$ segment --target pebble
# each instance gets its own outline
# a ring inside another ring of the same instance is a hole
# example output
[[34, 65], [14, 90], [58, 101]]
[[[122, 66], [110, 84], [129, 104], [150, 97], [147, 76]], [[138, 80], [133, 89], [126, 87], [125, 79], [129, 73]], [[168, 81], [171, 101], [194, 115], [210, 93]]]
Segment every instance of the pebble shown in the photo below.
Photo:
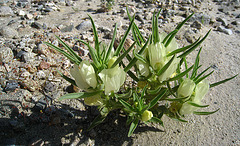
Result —
[[10, 80], [6, 82], [6, 85], [4, 89], [6, 91], [13, 91], [18, 88], [19, 88], [19, 85], [17, 81], [15, 80]]
[[9, 7], [7, 6], [0, 6], [0, 16], [2, 17], [13, 16], [14, 14], [13, 10]]
[[0, 29], [0, 35], [1, 35], [6, 38], [18, 38], [18, 33], [15, 29], [11, 27], [6, 26], [1, 28]]
[[215, 19], [217, 20], [217, 21], [222, 23], [223, 26], [227, 26], [228, 24], [227, 20], [223, 18], [219, 17]]
[[41, 24], [37, 22], [33, 22], [31, 25], [31, 27], [38, 29], [42, 29], [43, 28], [43, 24], [42, 26]]
[[68, 26], [67, 26], [61, 29], [60, 31], [63, 32], [71, 32], [73, 30], [74, 26], [75, 25], [70, 25]]
[[191, 25], [191, 27], [195, 28], [200, 29], [202, 28], [202, 24], [198, 21], [194, 21]]
[[219, 31], [229, 35], [233, 34], [232, 30], [230, 29], [228, 29], [222, 26], [220, 26], [216, 29]]
[[202, 23], [204, 25], [209, 25], [210, 21], [211, 21], [211, 17], [209, 15], [202, 13], [197, 13], [195, 14], [187, 21], [191, 22], [198, 21]]
[[3, 62], [7, 63], [11, 61], [12, 61], [12, 60], [14, 56], [14, 55], [11, 49], [7, 47], [0, 47], [0, 61]]
[[48, 69], [50, 66], [51, 65], [47, 62], [43, 61], [41, 61], [39, 67], [39, 69], [44, 70]]
[[33, 58], [37, 55], [35, 53], [29, 52], [23, 52], [22, 56], [22, 60], [26, 63], [26, 62], [30, 62], [29, 63], [34, 61], [35, 59]]
[[77, 28], [75, 29], [82, 31], [86, 31], [92, 28], [92, 26], [91, 21], [84, 21], [75, 27]]
[[44, 71], [40, 70], [38, 72], [37, 70], [36, 77], [39, 79], [46, 79], [46, 75]]
[[46, 92], [51, 92], [56, 90], [57, 88], [56, 84], [55, 84], [52, 82], [46, 81], [44, 89]]

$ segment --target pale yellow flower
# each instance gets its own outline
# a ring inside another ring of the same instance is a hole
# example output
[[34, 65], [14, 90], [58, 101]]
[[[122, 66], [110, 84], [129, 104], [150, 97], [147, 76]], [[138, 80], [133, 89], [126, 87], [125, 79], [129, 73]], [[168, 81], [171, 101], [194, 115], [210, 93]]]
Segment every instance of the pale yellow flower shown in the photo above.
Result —
[[100, 95], [95, 95], [93, 96], [84, 98], [84, 102], [86, 105], [93, 106], [97, 106], [102, 104], [102, 97], [101, 99]]
[[191, 96], [195, 87], [195, 85], [194, 81], [190, 80], [192, 79], [186, 78], [180, 85], [177, 91], [177, 93], [178, 97], [182, 98], [180, 97], [186, 97]]
[[142, 115], [141, 120], [146, 122], [146, 121], [150, 120], [153, 116], [153, 113], [151, 111], [147, 110], [145, 110]]

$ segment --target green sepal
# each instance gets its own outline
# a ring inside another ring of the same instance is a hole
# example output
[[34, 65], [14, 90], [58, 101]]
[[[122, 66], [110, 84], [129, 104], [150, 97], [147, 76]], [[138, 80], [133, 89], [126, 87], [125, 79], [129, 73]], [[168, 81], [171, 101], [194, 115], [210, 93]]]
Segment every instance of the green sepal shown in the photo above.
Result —
[[[119, 94], [118, 93], [117, 98], [130, 98], [132, 95], [132, 90], [130, 89], [127, 93], [123, 94]], [[116, 97], [116, 94], [115, 95]]]
[[171, 42], [173, 38], [174, 38], [178, 31], [178, 29], [175, 29], [167, 41], [164, 46], [167, 47], [168, 47], [168, 46]]
[[54, 49], [62, 54], [66, 57], [72, 62], [78, 65], [80, 64], [80, 61], [78, 60], [73, 56], [68, 53], [62, 49], [50, 43], [46, 42], [43, 43], [50, 47]]
[[77, 86], [75, 80], [72, 79], [68, 77], [63, 74], [58, 70], [57, 71], [61, 76], [63, 78], [67, 81], [73, 85]]
[[211, 68], [212, 67], [209, 67], [203, 71], [199, 74], [198, 75], [198, 76], [193, 79], [195, 81], [199, 79], [203, 74]]
[[105, 120], [106, 116], [98, 115], [93, 121], [90, 125], [88, 129], [86, 130], [89, 131], [95, 127], [100, 124]]
[[163, 74], [168, 68], [171, 64], [175, 57], [174, 55], [161, 69], [157, 72], [157, 76], [159, 76]]
[[182, 58], [186, 56], [198, 47], [207, 37], [211, 31], [211, 28], [206, 35], [196, 44], [186, 51], [177, 57]]
[[[186, 71], [188, 68], [186, 57], [185, 57], [183, 58], [182, 58], [184, 62], [185, 68]], [[189, 78], [188, 72], [186, 75], [186, 78]], [[195, 65], [194, 64], [194, 66], [195, 66]]]
[[122, 99], [119, 99], [119, 102], [128, 110], [134, 112], [135, 111], [131, 105]]
[[197, 55], [195, 61], [192, 73], [191, 78], [191, 79], [196, 77], [198, 68], [199, 67], [200, 55], [202, 48], [202, 46], [199, 50]]
[[98, 34], [96, 28], [96, 27], [92, 18], [90, 15], [88, 15], [90, 19], [92, 24], [94, 37], [95, 43], [95, 48], [97, 52], [97, 57], [100, 58], [100, 54], [99, 45]]
[[129, 129], [128, 136], [129, 137], [132, 135], [137, 126], [139, 122], [140, 121], [136, 118], [131, 124]]
[[163, 100], [172, 101], [181, 101], [189, 97], [182, 97], [180, 98], [166, 98]]
[[61, 101], [62, 100], [69, 99], [84, 98], [93, 96], [98, 94], [103, 91], [96, 91], [94, 92], [83, 92], [75, 93], [71, 93], [64, 95], [58, 99]]
[[118, 57], [116, 61], [115, 61], [111, 67], [112, 68], [113, 68], [121, 62], [123, 58], [127, 56], [130, 51], [134, 46], [136, 43], [137, 42], [134, 42], [127, 51], [125, 51], [122, 55]]
[[158, 89], [150, 90], [151, 89], [147, 90], [147, 94], [156, 94], [160, 92], [162, 88], [160, 87], [156, 88]]
[[69, 46], [64, 42], [64, 40], [63, 42], [61, 38], [55, 35], [56, 37], [64, 47], [70, 54], [78, 60], [79, 60], [80, 63], [82, 60]]
[[200, 112], [194, 111], [193, 114], [200, 115], [208, 115], [216, 113], [219, 109], [216, 110], [212, 112]]
[[167, 35], [163, 40], [162, 43], [165, 44], [166, 42], [172, 35], [177, 33], [179, 31], [176, 29], [174, 30]]
[[156, 105], [159, 100], [164, 97], [164, 94], [168, 91], [166, 90], [163, 91], [159, 94], [153, 99], [150, 101], [148, 108], [149, 109]]
[[195, 14], [193, 13], [190, 15], [183, 21], [179, 24], [176, 26], [178, 27], [174, 28], [179, 30], [191, 17]]
[[230, 80], [231, 80], [237, 76], [238, 76], [238, 74], [234, 76], [221, 81], [213, 83], [214, 84], [210, 84], [210, 88], [217, 86]]
[[208, 105], [200, 105], [190, 101], [187, 102], [187, 103], [193, 106], [203, 108], [210, 106]]
[[214, 71], [213, 71], [208, 74], [202, 77], [195, 81], [194, 80], [195, 84], [197, 84], [212, 74]]

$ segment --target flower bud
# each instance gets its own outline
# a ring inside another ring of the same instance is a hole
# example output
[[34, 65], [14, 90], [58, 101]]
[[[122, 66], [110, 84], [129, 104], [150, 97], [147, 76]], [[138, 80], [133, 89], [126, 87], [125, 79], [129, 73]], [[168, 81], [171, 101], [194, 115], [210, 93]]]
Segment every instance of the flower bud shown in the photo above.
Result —
[[190, 80], [192, 79], [186, 78], [180, 85], [177, 91], [178, 98], [179, 97], [186, 97], [191, 96], [195, 87], [195, 85], [194, 81]]
[[91, 62], [86, 61], [82, 61], [79, 66], [75, 64], [74, 65], [70, 70], [70, 74], [72, 75], [75, 80], [76, 83], [79, 88], [87, 90], [90, 86], [91, 87], [95, 88], [97, 86], [97, 82], [95, 72], [93, 66], [89, 63]]
[[99, 76], [103, 82], [104, 83], [105, 91], [105, 95], [108, 95], [112, 93], [110, 92], [118, 92], [120, 88], [123, 84], [125, 81], [126, 76], [126, 72], [124, 72], [124, 70], [118, 66], [114, 66], [116, 67], [110, 69], [106, 69], [102, 70], [99, 74]]
[[95, 95], [93, 96], [84, 98], [84, 102], [86, 105], [93, 106], [97, 106], [102, 104], [102, 97], [101, 99], [100, 95]]
[[138, 60], [136, 63], [137, 67], [138, 68], [141, 75], [145, 77], [147, 77], [148, 76], [150, 72], [149, 69], [149, 65], [146, 63], [144, 63]]
[[150, 120], [153, 116], [152, 112], [148, 110], [145, 110], [142, 115], [141, 120], [146, 122], [146, 121]]
[[150, 64], [153, 68], [153, 69], [157, 71], [161, 69], [164, 65], [165, 63], [164, 58], [166, 55], [166, 49], [162, 43], [158, 42], [155, 44], [150, 44], [148, 47], [148, 52]]
[[111, 58], [108, 62], [108, 68], [112, 68], [111, 67], [117, 59], [117, 56], [115, 56]]

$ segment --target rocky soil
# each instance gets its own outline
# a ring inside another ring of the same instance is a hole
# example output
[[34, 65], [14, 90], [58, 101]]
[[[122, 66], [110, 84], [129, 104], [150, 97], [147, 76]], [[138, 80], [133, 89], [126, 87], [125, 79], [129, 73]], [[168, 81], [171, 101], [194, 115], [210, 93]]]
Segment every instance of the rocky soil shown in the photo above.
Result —
[[[88, 14], [92, 16], [96, 24], [101, 40], [106, 43], [110, 41], [115, 23], [118, 25], [118, 39], [124, 34], [129, 24], [126, 12], [127, 4], [132, 15], [136, 13], [136, 23], [145, 38], [151, 33], [151, 18], [154, 11], [163, 8], [159, 21], [160, 32], [170, 32], [187, 16], [194, 12], [195, 14], [183, 27], [176, 37], [181, 47], [195, 41], [200, 36], [206, 34], [208, 30], [212, 29], [211, 33], [202, 45], [203, 49], [201, 56], [202, 69], [210, 66], [214, 73], [209, 79], [212, 83], [230, 77], [239, 73], [240, 59], [240, 5], [239, 0], [176, 0], [172, 1], [164, 0], [154, 2], [141, 0], [132, 1], [128, 0], [118, 0], [109, 12], [102, 8], [100, 0], [55, 0], [47, 1], [31, 0], [0, 0], [0, 7], [0, 85], [0, 145], [7, 145], [133, 145], [240, 145], [240, 98], [239, 77], [229, 82], [211, 89], [203, 103], [211, 105], [206, 109], [210, 111], [220, 108], [218, 112], [209, 116], [197, 116], [191, 115], [187, 117], [188, 123], [181, 123], [164, 117], [165, 128], [155, 125], [140, 124], [131, 138], [127, 137], [128, 128], [125, 124], [125, 118], [117, 111], [111, 113], [103, 124], [88, 132], [87, 127], [98, 113], [95, 107], [85, 106], [81, 100], [68, 100], [59, 102], [58, 98], [67, 93], [78, 90], [59, 76], [58, 70], [69, 76], [69, 69], [72, 64], [62, 55], [42, 43], [45, 41], [50, 42], [57, 46], [61, 47], [55, 36], [59, 36], [83, 58], [88, 58], [88, 51], [84, 45], [76, 41], [77, 37], [93, 44], [93, 35]], [[197, 50], [188, 57], [188, 63], [193, 63]], [[130, 34], [127, 40], [130, 45], [134, 41]]]

